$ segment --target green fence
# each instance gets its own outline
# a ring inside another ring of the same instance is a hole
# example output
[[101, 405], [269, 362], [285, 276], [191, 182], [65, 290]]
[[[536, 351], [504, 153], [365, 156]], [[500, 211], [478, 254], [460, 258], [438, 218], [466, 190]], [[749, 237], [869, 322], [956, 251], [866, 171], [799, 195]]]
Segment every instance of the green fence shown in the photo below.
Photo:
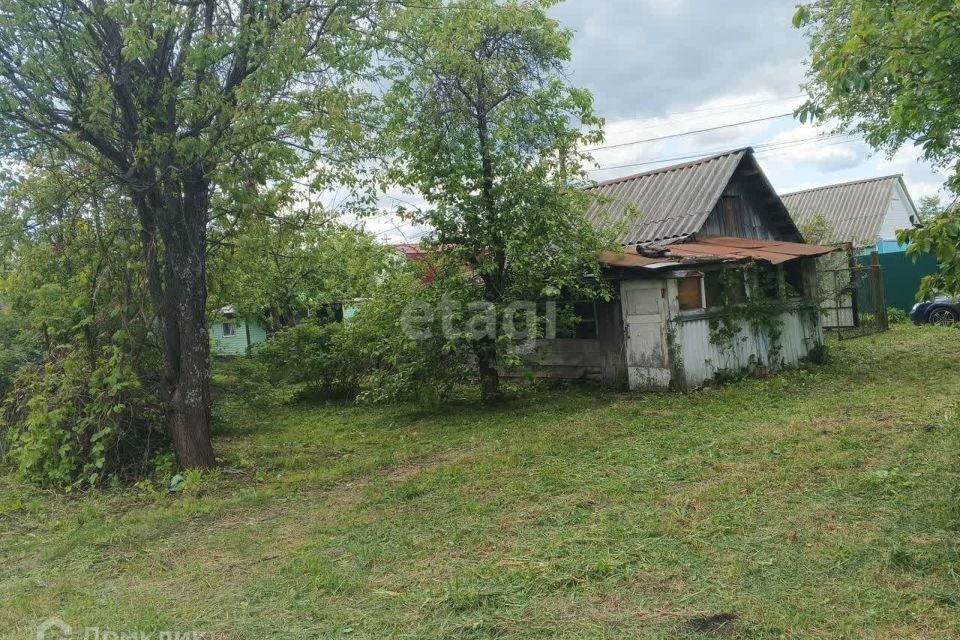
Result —
[[[909, 311], [915, 302], [921, 279], [925, 276], [935, 273], [937, 269], [936, 260], [930, 255], [919, 255], [915, 263], [913, 257], [901, 252], [896, 253], [879, 253], [879, 260], [882, 268], [886, 301], [887, 306]], [[870, 255], [857, 257], [859, 264], [869, 267], [870, 261]]]

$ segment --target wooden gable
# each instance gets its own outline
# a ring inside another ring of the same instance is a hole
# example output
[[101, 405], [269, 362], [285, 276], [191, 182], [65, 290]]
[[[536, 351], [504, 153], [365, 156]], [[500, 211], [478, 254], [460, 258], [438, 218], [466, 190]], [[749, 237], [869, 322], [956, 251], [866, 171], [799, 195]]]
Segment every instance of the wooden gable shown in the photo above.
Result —
[[741, 161], [697, 235], [736, 237], [753, 239], [796, 242], [804, 241], [780, 199], [750, 153]]

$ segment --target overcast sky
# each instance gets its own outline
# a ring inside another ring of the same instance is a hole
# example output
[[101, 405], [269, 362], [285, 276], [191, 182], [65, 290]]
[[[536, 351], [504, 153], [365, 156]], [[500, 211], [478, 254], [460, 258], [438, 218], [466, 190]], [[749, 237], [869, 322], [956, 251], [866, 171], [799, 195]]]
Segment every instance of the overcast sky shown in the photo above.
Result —
[[[800, 86], [804, 76], [807, 44], [803, 35], [790, 24], [797, 0], [569, 0], [552, 10], [555, 17], [574, 31], [572, 81], [593, 91], [598, 112], [607, 119], [607, 145], [788, 113], [802, 102]], [[902, 172], [914, 198], [937, 192], [945, 178], [918, 159], [915, 149], [904, 149], [890, 161], [882, 154], [873, 154], [863, 143], [843, 137], [824, 140], [808, 140], [822, 132], [787, 117], [739, 127], [596, 152], [596, 161], [602, 166], [614, 166], [751, 145], [758, 147], [758, 158], [775, 187], [782, 193], [814, 186]], [[601, 180], [643, 171], [658, 164], [591, 172], [591, 178]], [[762, 144], [795, 142], [762, 150]]]
[[[551, 10], [553, 15], [574, 32], [573, 57], [570, 68], [572, 82], [593, 92], [597, 113], [606, 119], [606, 146], [789, 113], [802, 102], [800, 86], [805, 72], [806, 42], [801, 32], [792, 27], [791, 20], [797, 0], [569, 0]], [[904, 148], [892, 159], [873, 153], [863, 143], [849, 137], [815, 138], [831, 131], [802, 125], [789, 116], [737, 127], [596, 151], [593, 156], [601, 167], [621, 167], [590, 172], [591, 179], [601, 181], [744, 146], [755, 146], [759, 162], [779, 193], [846, 181], [902, 173], [913, 199], [939, 191], [946, 177], [919, 160], [914, 148]], [[382, 231], [395, 241], [403, 237], [385, 220]], [[415, 239], [417, 232], [404, 227], [403, 234]]]

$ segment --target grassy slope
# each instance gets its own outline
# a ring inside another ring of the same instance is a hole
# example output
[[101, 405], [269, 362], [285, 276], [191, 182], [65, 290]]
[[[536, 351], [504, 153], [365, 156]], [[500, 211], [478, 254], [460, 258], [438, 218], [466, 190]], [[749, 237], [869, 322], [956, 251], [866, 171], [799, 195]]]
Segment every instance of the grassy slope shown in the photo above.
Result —
[[840, 344], [833, 365], [685, 396], [559, 392], [522, 399], [494, 412], [465, 404], [430, 412], [406, 408], [297, 408], [268, 412], [223, 408], [217, 447], [230, 469], [205, 481], [197, 494], [175, 497], [128, 490], [70, 498], [45, 495], [0, 479], [0, 625], [0, 637], [32, 637], [32, 625], [54, 613], [76, 625], [120, 630], [201, 629], [221, 638], [401, 638], [950, 637], [960, 636], [960, 422], [956, 417], [960, 377], [960, 331], [911, 328]]

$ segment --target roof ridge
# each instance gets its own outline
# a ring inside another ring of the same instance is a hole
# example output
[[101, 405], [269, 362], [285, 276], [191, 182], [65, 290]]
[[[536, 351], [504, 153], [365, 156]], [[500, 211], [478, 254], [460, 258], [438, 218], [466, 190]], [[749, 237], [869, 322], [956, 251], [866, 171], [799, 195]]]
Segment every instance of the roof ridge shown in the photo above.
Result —
[[594, 188], [613, 185], [621, 182], [687, 168], [713, 160], [740, 153], [744, 154], [753, 152], [752, 147], [748, 146], [729, 150], [678, 164], [670, 165], [596, 183], [587, 187], [588, 190]]
[[833, 188], [880, 181], [894, 179], [902, 179], [904, 174], [898, 173], [861, 179], [857, 179], [825, 185], [778, 194], [781, 198], [796, 195]]

